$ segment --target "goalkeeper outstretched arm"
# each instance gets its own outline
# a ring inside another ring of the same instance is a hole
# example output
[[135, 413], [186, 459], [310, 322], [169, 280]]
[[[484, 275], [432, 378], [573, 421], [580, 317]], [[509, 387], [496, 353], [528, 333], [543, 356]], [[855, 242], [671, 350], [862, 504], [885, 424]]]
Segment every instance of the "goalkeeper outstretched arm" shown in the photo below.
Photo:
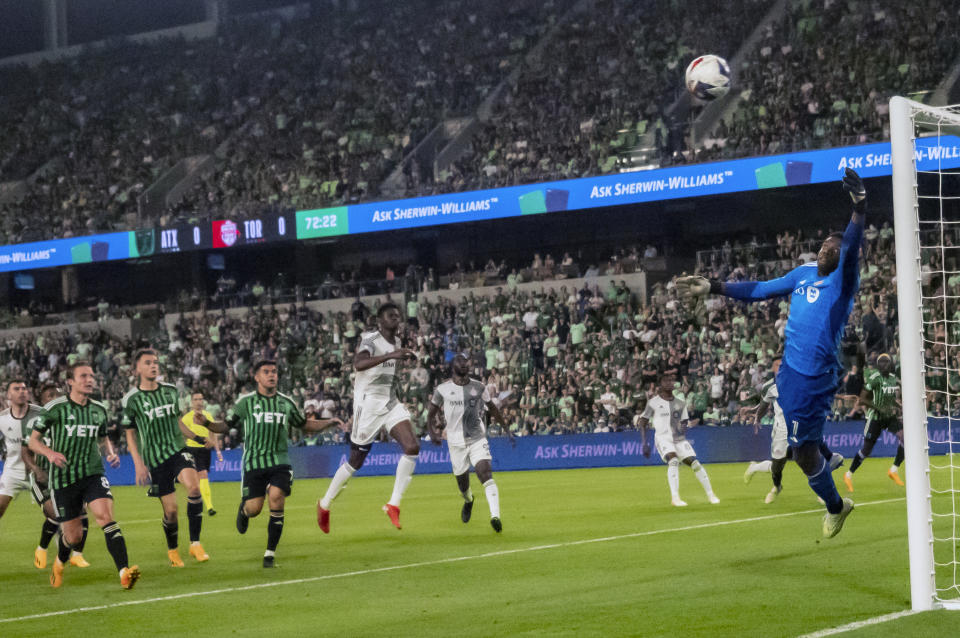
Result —
[[[850, 196], [853, 202], [853, 213], [844, 234], [833, 234], [825, 240], [818, 254], [816, 265], [818, 277], [825, 277], [841, 267], [842, 291], [851, 295], [858, 285], [859, 248], [862, 241], [866, 210], [866, 193], [862, 181], [854, 170], [847, 168], [843, 180], [843, 188]], [[723, 282], [699, 276], [679, 276], [675, 281], [681, 300], [690, 305], [709, 294], [718, 294], [746, 301], [758, 301], [790, 294], [799, 284], [801, 280], [810, 276], [810, 265], [799, 266], [782, 277], [766, 281], [736, 282]]]

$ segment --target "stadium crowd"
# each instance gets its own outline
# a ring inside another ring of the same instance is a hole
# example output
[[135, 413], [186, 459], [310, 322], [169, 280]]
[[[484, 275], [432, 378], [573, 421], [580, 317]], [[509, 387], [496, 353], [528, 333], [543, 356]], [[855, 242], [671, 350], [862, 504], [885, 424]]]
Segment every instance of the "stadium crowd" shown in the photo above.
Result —
[[[786, 18], [770, 27], [737, 75], [744, 92], [738, 108], [699, 152], [684, 151], [685, 123], [674, 123], [664, 112], [682, 90], [680, 79], [687, 59], [707, 49], [731, 57], [773, 2], [752, 0], [717, 11], [707, 2], [601, 0], [589, 10], [570, 13], [572, 0], [469, 3], [464, 1], [383, 3], [360, 15], [315, 6], [309, 18], [234, 21], [223, 25], [215, 37], [201, 40], [157, 39], [139, 44], [121, 41], [60, 61], [0, 70], [0, 182], [20, 181], [21, 190], [0, 191], [0, 244], [100, 232], [156, 223], [226, 216], [237, 219], [266, 208], [311, 208], [377, 198], [381, 183], [432, 128], [449, 117], [473, 115], [483, 99], [515, 69], [520, 76], [473, 138], [470, 151], [437, 181], [416, 169], [406, 174], [409, 195], [614, 172], [621, 154], [649, 142], [667, 163], [746, 155], [885, 138], [886, 100], [891, 94], [933, 90], [959, 53], [960, 8], [931, 0], [909, 3], [811, 1], [788, 3]], [[183, 157], [212, 156], [193, 186], [160, 220], [138, 218], [139, 197]], [[710, 14], [709, 21], [689, 20], [691, 13]], [[538, 55], [525, 58], [540, 41], [545, 45]]]
[[[608, 431], [631, 428], [661, 374], [672, 371], [678, 375], [677, 393], [687, 402], [692, 418], [714, 426], [749, 421], [774, 354], [782, 345], [788, 300], [780, 299], [745, 306], [722, 297], [708, 300], [706, 317], [693, 317], [679, 302], [671, 283], [655, 283], [646, 302], [614, 276], [597, 285], [575, 288], [560, 280], [547, 281], [533, 293], [509, 283], [486, 295], [469, 293], [458, 303], [442, 297], [432, 303], [412, 292], [394, 297], [408, 320], [401, 340], [417, 352], [417, 362], [405, 367], [399, 391], [422, 434], [431, 388], [448, 374], [447, 365], [457, 351], [469, 351], [475, 376], [483, 380], [497, 398], [512, 430], [521, 435]], [[256, 359], [277, 359], [281, 372], [281, 389], [326, 417], [337, 416], [349, 423], [352, 397], [352, 355], [362, 332], [371, 326], [377, 309], [358, 299], [348, 312], [319, 313], [302, 304], [274, 304], [267, 295], [238, 315], [219, 310], [180, 314], [169, 332], [161, 319], [150, 343], [159, 350], [165, 377], [187, 397], [191, 388], [203, 388], [212, 412], [226, 415], [236, 395], [251, 389], [249, 371]], [[896, 308], [892, 229], [887, 225], [867, 229], [861, 288], [840, 352], [847, 372], [835, 408], [834, 419], [854, 416], [865, 365], [871, 365], [881, 351], [896, 354]], [[114, 411], [131, 383], [131, 354], [143, 344], [114, 338], [107, 334], [73, 335], [66, 332], [24, 336], [0, 343], [5, 378], [23, 374], [38, 382], [60, 378], [66, 365], [79, 358], [91, 360], [101, 381], [102, 395]], [[700, 274], [729, 280], [774, 278], [813, 256], [823, 237], [787, 232], [768, 243], [727, 244], [701, 255]], [[960, 391], [960, 379], [933, 371], [932, 390], [947, 385]], [[327, 440], [343, 440], [344, 431], [322, 437], [295, 438], [295, 443], [310, 445]], [[931, 394], [931, 412], [946, 409], [936, 392]], [[936, 257], [931, 254], [924, 270], [938, 269]], [[960, 276], [946, 284], [960, 288]], [[236, 432], [225, 443], [236, 445]]]
[[[731, 56], [772, 5], [770, 0], [753, 0], [731, 4], [718, 13], [714, 4], [704, 0], [680, 3], [667, 0], [652, 0], [641, 5], [627, 0], [608, 0], [562, 24], [541, 55], [522, 70], [519, 80], [472, 142], [472, 149], [433, 189], [444, 191], [490, 187], [617, 172], [619, 154], [633, 149], [651, 131], [660, 148], [680, 142], [669, 128], [665, 111], [683, 90], [682, 74], [688, 61], [699, 52], [712, 51]], [[691, 14], [710, 14], [711, 20], [690, 20]]]
[[878, 141], [889, 138], [888, 101], [893, 95], [932, 94], [960, 55], [960, 42], [953, 35], [960, 26], [960, 5], [932, 0], [905, 3], [860, 1], [789, 2], [785, 19], [770, 26], [748, 60], [737, 71], [738, 88], [743, 91], [737, 110], [711, 134], [710, 149], [687, 155], [699, 161], [721, 157], [739, 157]]

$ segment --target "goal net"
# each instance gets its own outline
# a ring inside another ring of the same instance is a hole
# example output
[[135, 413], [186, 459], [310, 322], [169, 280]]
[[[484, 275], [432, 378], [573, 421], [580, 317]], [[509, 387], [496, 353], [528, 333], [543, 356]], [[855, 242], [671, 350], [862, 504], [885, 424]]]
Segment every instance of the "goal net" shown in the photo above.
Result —
[[890, 106], [900, 357], [906, 470], [911, 594], [913, 609], [960, 608], [960, 106], [932, 107], [898, 97], [891, 99]]

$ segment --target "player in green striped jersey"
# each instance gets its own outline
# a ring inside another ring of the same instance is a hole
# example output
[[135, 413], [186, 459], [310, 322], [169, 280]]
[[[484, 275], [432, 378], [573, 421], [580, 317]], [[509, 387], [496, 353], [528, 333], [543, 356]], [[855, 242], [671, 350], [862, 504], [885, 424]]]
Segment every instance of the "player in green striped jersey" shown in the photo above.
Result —
[[158, 357], [154, 350], [144, 349], [135, 354], [135, 368], [139, 383], [122, 398], [123, 419], [128, 447], [134, 463], [137, 485], [150, 484], [149, 495], [159, 497], [163, 512], [162, 525], [167, 542], [170, 567], [184, 567], [178, 548], [178, 511], [175, 482], [179, 482], [187, 491], [187, 516], [191, 543], [189, 553], [200, 563], [210, 559], [200, 543], [203, 507], [198, 475], [192, 454], [185, 446], [184, 437], [203, 443], [203, 439], [190, 431], [180, 420], [179, 394], [175, 386], [158, 381], [159, 373]]
[[[69, 367], [69, 395], [55, 399], [44, 406], [44, 414], [33, 424], [28, 447], [36, 454], [42, 455], [51, 463], [49, 478], [54, 506], [58, 514], [61, 530], [57, 557], [53, 564], [50, 580], [53, 587], [62, 586], [65, 566], [69, 560], [72, 545], [78, 542], [82, 533], [80, 515], [85, 505], [104, 532], [107, 548], [115, 563], [123, 589], [131, 589], [141, 574], [137, 566], [129, 566], [126, 545], [120, 529], [113, 516], [113, 499], [108, 481], [104, 474], [100, 445], [104, 446], [107, 460], [116, 468], [120, 461], [105, 433], [109, 416], [104, 405], [89, 398], [96, 388], [96, 379], [89, 363], [78, 361]], [[43, 437], [49, 437], [50, 445], [43, 443]]]
[[853, 492], [852, 476], [864, 461], [871, 453], [883, 430], [887, 430], [897, 436], [899, 443], [894, 461], [887, 473], [890, 479], [900, 486], [905, 485], [897, 472], [904, 459], [903, 436], [903, 424], [897, 413], [901, 408], [899, 393], [899, 379], [894, 369], [894, 365], [890, 356], [884, 353], [878, 356], [876, 364], [878, 369], [866, 373], [864, 387], [859, 398], [859, 403], [867, 408], [863, 444], [844, 477], [844, 482], [849, 492]]
[[259, 515], [267, 498], [270, 511], [267, 548], [262, 562], [265, 568], [275, 567], [275, 552], [283, 529], [285, 498], [291, 494], [293, 474], [288, 455], [289, 428], [295, 427], [311, 433], [343, 425], [339, 419], [315, 419], [312, 414], [306, 415], [292, 398], [278, 391], [278, 370], [275, 361], [263, 360], [253, 365], [253, 375], [257, 386], [256, 391], [241, 395], [231, 409], [226, 422], [203, 423], [213, 432], [224, 432], [230, 427], [242, 428], [244, 443], [242, 462], [242, 497], [237, 516], [237, 529], [242, 534], [247, 531], [249, 519]]
[[[53, 537], [59, 529], [59, 523], [52, 502], [48, 479], [50, 466], [45, 457], [33, 453], [28, 446], [30, 434], [36, 421], [42, 414], [42, 409], [38, 415], [23, 421], [23, 443], [22, 458], [30, 475], [29, 480], [33, 498], [45, 516], [41, 531], [40, 540], [34, 554], [34, 564], [39, 569], [45, 569], [47, 565], [47, 550]], [[88, 518], [85, 510], [81, 515], [82, 532], [80, 541], [75, 545], [69, 560], [70, 565], [82, 568], [90, 566], [82, 554], [88, 531]], [[55, 383], [46, 383], [40, 388], [39, 397], [41, 405], [45, 405], [62, 395], [60, 388]], [[51, 441], [47, 438], [42, 441], [49, 446]]]

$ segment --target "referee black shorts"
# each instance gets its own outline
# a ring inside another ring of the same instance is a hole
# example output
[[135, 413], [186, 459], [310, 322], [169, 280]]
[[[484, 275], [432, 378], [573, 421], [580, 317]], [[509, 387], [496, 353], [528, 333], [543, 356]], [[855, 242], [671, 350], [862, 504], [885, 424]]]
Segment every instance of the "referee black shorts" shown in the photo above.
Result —
[[211, 463], [211, 449], [204, 447], [188, 447], [187, 449], [191, 452], [194, 458], [196, 469], [198, 472], [205, 471], [209, 471]]

